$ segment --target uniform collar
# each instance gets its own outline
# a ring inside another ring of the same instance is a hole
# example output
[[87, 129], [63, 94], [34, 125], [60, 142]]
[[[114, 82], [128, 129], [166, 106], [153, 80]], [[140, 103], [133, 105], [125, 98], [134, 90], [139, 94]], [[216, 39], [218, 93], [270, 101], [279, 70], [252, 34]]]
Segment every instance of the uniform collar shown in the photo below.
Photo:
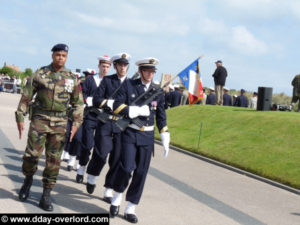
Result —
[[146, 87], [146, 90], [150, 89], [148, 88], [151, 87], [152, 83], [153, 82], [150, 82], [146, 84], [143, 83], [141, 79], [137, 79], [137, 83]]
[[[48, 64], [49, 71], [50, 70], [53, 72], [57, 72], [59, 71], [55, 71], [53, 67], [53, 66], [52, 62], [49, 66]], [[68, 72], [71, 70], [67, 69], [65, 66], [58, 72]]]
[[127, 76], [125, 76], [121, 78], [118, 77], [118, 78], [122, 84], [124, 82]]

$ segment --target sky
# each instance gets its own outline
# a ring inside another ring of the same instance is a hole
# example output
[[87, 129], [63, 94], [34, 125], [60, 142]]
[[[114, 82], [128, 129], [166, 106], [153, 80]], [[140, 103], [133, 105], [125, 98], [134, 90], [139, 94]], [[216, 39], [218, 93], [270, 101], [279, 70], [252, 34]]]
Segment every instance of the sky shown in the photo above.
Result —
[[[132, 76], [137, 70], [135, 62], [140, 59], [147, 57], [156, 57], [160, 62], [154, 79], [160, 81], [162, 73], [170, 73], [175, 76], [191, 63], [199, 56], [203, 56], [200, 61], [200, 68], [203, 87], [214, 87], [212, 75], [216, 67], [214, 62], [221, 59], [228, 72], [226, 87], [238, 90], [242, 88], [248, 91], [257, 91], [258, 87], [273, 87], [273, 93], [284, 93], [291, 96], [292, 90], [291, 81], [295, 75], [300, 73], [299, 62], [300, 47], [299, 43], [300, 29], [300, 1], [296, 0], [160, 0], [113, 0], [109, 1], [91, 0], [0, 0], [0, 67], [6, 64], [19, 66], [23, 72], [26, 68], [36, 69], [51, 63], [51, 48], [58, 43], [66, 43], [69, 47], [69, 55], [66, 67], [74, 71], [78, 68], [85, 70], [89, 68], [97, 69], [97, 57], [104, 55], [112, 56], [121, 52], [129, 53], [132, 57], [128, 76]], [[116, 72], [112, 67], [110, 73]]]

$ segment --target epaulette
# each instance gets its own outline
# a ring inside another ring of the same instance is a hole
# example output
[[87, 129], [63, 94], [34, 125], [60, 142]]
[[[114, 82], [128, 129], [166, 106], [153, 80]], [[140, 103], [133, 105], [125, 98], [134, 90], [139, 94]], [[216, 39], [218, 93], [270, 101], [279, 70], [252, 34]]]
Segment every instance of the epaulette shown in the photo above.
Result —
[[37, 73], [40, 77], [41, 76], [45, 74], [50, 71], [49, 66], [42, 66], [44, 67], [40, 67], [37, 71]]

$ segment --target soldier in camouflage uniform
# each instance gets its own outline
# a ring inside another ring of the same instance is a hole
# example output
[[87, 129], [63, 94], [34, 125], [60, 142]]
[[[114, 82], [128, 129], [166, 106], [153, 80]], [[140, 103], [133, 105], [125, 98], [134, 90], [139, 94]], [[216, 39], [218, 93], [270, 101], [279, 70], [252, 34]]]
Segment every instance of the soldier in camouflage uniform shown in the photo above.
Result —
[[64, 146], [67, 121], [67, 109], [70, 102], [75, 108], [73, 115], [74, 119], [70, 139], [71, 141], [78, 128], [81, 124], [83, 119], [83, 100], [76, 76], [69, 70], [64, 67], [68, 54], [68, 46], [64, 44], [57, 44], [52, 49], [52, 56], [53, 62], [49, 65], [38, 69], [31, 77], [25, 87], [16, 112], [16, 120], [19, 132], [19, 137], [21, 140], [24, 127], [24, 115], [28, 112], [29, 104], [35, 94], [36, 94], [28, 137], [27, 145], [23, 159], [22, 171], [25, 176], [24, 183], [19, 194], [19, 199], [24, 202], [28, 197], [34, 174], [36, 172], [39, 159], [42, 155], [43, 149], [46, 148], [46, 164], [43, 173], [43, 194], [40, 201], [39, 206], [46, 211], [52, 211], [53, 209], [50, 198], [50, 192], [55, 185], [57, 176], [59, 172], [61, 154]]
[[298, 112], [300, 112], [300, 74], [298, 75], [296, 75], [293, 80], [291, 84], [292, 84], [293, 88], [293, 94], [292, 101], [292, 105], [296, 104], [296, 103], [299, 99], [298, 106]]

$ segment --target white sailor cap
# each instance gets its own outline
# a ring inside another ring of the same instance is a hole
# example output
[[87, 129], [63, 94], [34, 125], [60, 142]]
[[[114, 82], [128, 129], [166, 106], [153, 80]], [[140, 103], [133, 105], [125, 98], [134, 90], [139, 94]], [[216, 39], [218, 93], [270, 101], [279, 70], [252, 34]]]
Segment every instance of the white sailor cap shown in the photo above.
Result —
[[211, 87], [209, 87], [209, 90], [214, 91], [215, 89]]
[[137, 61], [135, 64], [140, 67], [145, 67], [157, 69], [154, 67], [159, 64], [159, 60], [153, 57], [148, 57]]
[[111, 62], [115, 63], [113, 64], [118, 63], [125, 63], [129, 64], [129, 62], [131, 58], [131, 57], [128, 53], [122, 52], [124, 53], [119, 53], [115, 55], [112, 57], [111, 58]]
[[179, 89], [180, 88], [179, 84], [174, 84], [174, 88], [176, 89], [177, 87]]
[[109, 56], [106, 55], [98, 57], [99, 63], [109, 63], [110, 65], [111, 61], [111, 58]]
[[97, 72], [95, 71], [97, 70], [93, 69], [88, 68], [87, 71], [87, 72], [91, 74], [95, 74]]
[[171, 84], [169, 84], [169, 89], [174, 90], [174, 86]]
[[226, 87], [223, 87], [223, 90], [228, 91], [230, 90]]

